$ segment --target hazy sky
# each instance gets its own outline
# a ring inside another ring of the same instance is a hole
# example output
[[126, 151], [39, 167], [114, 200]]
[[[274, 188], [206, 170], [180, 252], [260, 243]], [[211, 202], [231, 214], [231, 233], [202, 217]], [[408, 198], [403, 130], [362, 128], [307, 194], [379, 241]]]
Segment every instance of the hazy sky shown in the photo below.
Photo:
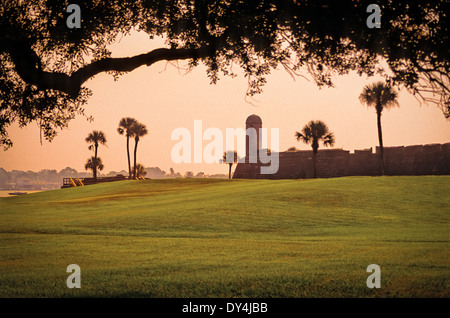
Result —
[[[334, 147], [349, 150], [369, 148], [378, 145], [375, 111], [360, 104], [358, 97], [365, 85], [378, 79], [362, 77], [353, 74], [334, 77], [335, 88], [318, 89], [313, 82], [298, 76], [294, 81], [284, 69], [272, 72], [262, 94], [255, 97], [252, 105], [246, 102], [247, 79], [242, 76], [236, 78], [222, 77], [218, 84], [211, 86], [203, 66], [198, 67], [188, 74], [172, 65], [165, 62], [159, 62], [149, 67], [143, 66], [121, 77], [115, 82], [111, 75], [101, 74], [85, 83], [94, 92], [86, 107], [86, 114], [96, 118], [92, 123], [81, 116], [70, 122], [68, 128], [58, 132], [58, 136], [50, 143], [46, 141], [40, 144], [39, 130], [36, 124], [21, 129], [13, 125], [8, 131], [15, 145], [7, 151], [0, 150], [0, 167], [9, 170], [21, 170], [62, 169], [68, 166], [84, 172], [84, 163], [93, 154], [84, 140], [91, 130], [102, 130], [107, 135], [107, 147], [101, 146], [98, 153], [105, 165], [103, 172], [127, 170], [126, 139], [117, 133], [117, 126], [121, 117], [134, 117], [148, 126], [149, 134], [141, 139], [138, 148], [138, 162], [147, 167], [159, 167], [168, 172], [171, 167], [178, 172], [228, 173], [227, 165], [217, 164], [175, 164], [171, 158], [171, 149], [178, 142], [171, 140], [171, 132], [178, 127], [188, 128], [193, 134], [194, 120], [201, 119], [203, 123], [203, 131], [211, 126], [221, 129], [225, 135], [225, 128], [244, 128], [247, 115], [256, 114], [261, 117], [265, 128], [279, 128], [281, 152], [292, 146], [302, 149], [312, 149], [296, 140], [294, 134], [310, 120], [317, 119], [324, 121], [335, 135], [336, 143]], [[450, 122], [446, 121], [440, 109], [433, 105], [421, 105], [414, 97], [402, 90], [399, 95], [400, 107], [383, 112], [382, 123], [385, 146], [394, 146], [450, 142]], [[127, 56], [146, 52], [162, 44], [148, 39], [144, 32], [122, 38], [120, 42], [112, 47], [113, 57]], [[183, 68], [187, 61], [179, 61], [178, 65]], [[210, 142], [204, 141], [204, 147]]]

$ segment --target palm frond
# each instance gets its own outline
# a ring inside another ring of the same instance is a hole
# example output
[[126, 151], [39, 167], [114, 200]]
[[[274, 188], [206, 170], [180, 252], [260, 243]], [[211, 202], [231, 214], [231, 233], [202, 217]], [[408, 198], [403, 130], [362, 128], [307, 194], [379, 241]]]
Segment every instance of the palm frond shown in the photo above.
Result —
[[223, 157], [220, 161], [222, 162], [220, 163], [237, 163], [239, 160], [240, 159], [237, 152], [235, 151], [230, 150], [225, 152], [224, 151]]
[[303, 134], [300, 132], [296, 132], [295, 136], [297, 140], [297, 141], [301, 141], [300, 140], [307, 144], [310, 142], [310, 136], [307, 134]]
[[328, 146], [332, 147], [334, 145], [335, 141], [334, 134], [332, 133], [330, 133], [325, 136], [324, 136], [323, 140], [323, 144], [326, 146]]
[[306, 144], [310, 144], [313, 146], [313, 150], [318, 148], [319, 141], [321, 141], [327, 146], [332, 146], [334, 143], [334, 135], [330, 132], [328, 127], [323, 121], [317, 120], [311, 120], [302, 128], [301, 132], [296, 132], [295, 135], [298, 141], [302, 141]]
[[375, 107], [377, 111], [381, 113], [383, 109], [388, 109], [392, 107], [399, 106], [397, 99], [399, 94], [389, 85], [381, 81], [369, 84], [364, 87], [362, 92], [359, 97], [360, 102], [367, 105], [369, 107]]
[[96, 158], [92, 156], [93, 157], [89, 158], [85, 164], [85, 170], [94, 170], [96, 169], [100, 171], [104, 169], [104, 165], [101, 158], [99, 157]]

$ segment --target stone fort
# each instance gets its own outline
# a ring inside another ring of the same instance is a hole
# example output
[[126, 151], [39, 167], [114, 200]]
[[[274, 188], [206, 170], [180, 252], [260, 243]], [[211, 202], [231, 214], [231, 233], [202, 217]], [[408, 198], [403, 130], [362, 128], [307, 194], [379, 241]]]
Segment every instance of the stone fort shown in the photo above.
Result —
[[[385, 175], [450, 175], [450, 142], [443, 144], [433, 144], [392, 147], [384, 147]], [[379, 147], [377, 146], [374, 153], [371, 148], [367, 149], [350, 151], [341, 149], [319, 149], [317, 155], [317, 178], [327, 178], [349, 176], [381, 176], [381, 171]], [[260, 167], [264, 165], [258, 158], [249, 161], [249, 137], [246, 136], [246, 153], [245, 162], [238, 163], [233, 176], [236, 179], [297, 179], [313, 177], [313, 167], [312, 150], [303, 150], [279, 152], [279, 167], [277, 172], [273, 174], [260, 174]], [[262, 119], [256, 115], [250, 115], [246, 121], [246, 129], [255, 128], [258, 148], [260, 148], [259, 128], [262, 128]]]

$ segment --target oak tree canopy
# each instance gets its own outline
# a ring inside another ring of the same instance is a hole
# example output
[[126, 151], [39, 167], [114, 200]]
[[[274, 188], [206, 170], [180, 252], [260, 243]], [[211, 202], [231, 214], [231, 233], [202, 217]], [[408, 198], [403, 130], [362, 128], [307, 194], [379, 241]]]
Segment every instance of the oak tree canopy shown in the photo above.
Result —
[[[368, 28], [366, 21], [369, 14], [365, 11], [372, 0], [343, 0], [337, 1], [315, 0], [99, 0], [92, 1], [31, 0], [3, 0], [0, 9], [0, 144], [5, 150], [12, 145], [6, 129], [16, 121], [23, 127], [35, 121], [39, 124], [46, 139], [52, 140], [58, 128], [62, 128], [78, 114], [84, 114], [84, 107], [91, 93], [83, 84], [89, 79], [102, 72], [108, 72], [116, 76], [159, 61], [187, 60], [190, 68], [202, 63], [207, 67], [207, 75], [214, 84], [219, 77], [233, 75], [233, 70], [239, 66], [249, 81], [248, 95], [260, 94], [270, 71], [280, 66], [294, 76], [299, 75], [308, 77], [320, 86], [332, 86], [332, 77], [354, 71], [362, 75], [382, 74], [388, 83], [405, 87], [422, 102], [433, 103], [440, 107], [446, 117], [450, 118], [450, 96], [449, 75], [450, 67], [449, 24], [450, 0], [422, 1], [381, 0], [375, 1], [381, 9], [381, 28]], [[147, 33], [150, 38], [164, 37], [167, 45], [135, 56], [112, 58], [108, 47], [120, 37], [134, 30]], [[78, 4], [81, 9], [81, 28], [68, 28], [66, 22], [68, 15], [66, 9], [69, 4]]]

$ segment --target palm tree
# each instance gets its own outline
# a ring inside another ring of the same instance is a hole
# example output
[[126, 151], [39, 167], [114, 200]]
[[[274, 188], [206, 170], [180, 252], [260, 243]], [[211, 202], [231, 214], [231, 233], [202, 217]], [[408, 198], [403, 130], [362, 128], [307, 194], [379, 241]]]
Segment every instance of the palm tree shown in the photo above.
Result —
[[132, 126], [130, 130], [135, 140], [134, 157], [134, 161], [133, 178], [137, 177], [136, 176], [136, 171], [137, 153], [137, 149], [140, 138], [148, 134], [148, 130], [146, 126], [146, 125], [137, 122]]
[[377, 118], [378, 136], [380, 148], [381, 174], [384, 175], [385, 173], [385, 169], [384, 152], [382, 135], [381, 120], [381, 116], [383, 109], [388, 109], [399, 105], [397, 100], [398, 94], [394, 91], [392, 87], [385, 83], [381, 82], [377, 82], [372, 84], [366, 85], [363, 90], [359, 97], [360, 102], [367, 105], [369, 107], [375, 107]]
[[85, 169], [88, 170], [92, 170], [93, 172], [94, 178], [96, 181], [97, 177], [97, 171], [102, 171], [104, 167], [103, 163], [100, 157], [96, 157], [92, 156], [92, 157], [88, 159], [85, 165]]
[[136, 165], [136, 169], [135, 167], [133, 167], [133, 171], [136, 171], [136, 176], [137, 178], [144, 177], [147, 173], [147, 171], [145, 169], [144, 165], [143, 165], [139, 163]]
[[[105, 145], [107, 141], [104, 132], [95, 130], [93, 130], [85, 139], [86, 143], [91, 143], [88, 148], [90, 150], [94, 150], [94, 157], [92, 158], [97, 158], [98, 148], [99, 144], [101, 144]], [[97, 171], [95, 168], [94, 173], [94, 179], [98, 178], [97, 177]]]
[[236, 151], [226, 151], [225, 153], [224, 151], [223, 157], [221, 161], [221, 163], [225, 163], [229, 165], [229, 179], [231, 179], [231, 173], [232, 165], [238, 162], [239, 159]]
[[137, 123], [137, 120], [133, 118], [129, 117], [125, 117], [121, 119], [119, 123], [119, 127], [117, 129], [118, 133], [121, 135], [125, 134], [127, 142], [126, 144], [127, 150], [128, 165], [129, 173], [129, 178], [131, 178], [131, 164], [130, 159], [129, 142], [129, 138], [133, 136], [131, 128]]
[[303, 127], [302, 131], [295, 134], [297, 141], [302, 141], [306, 144], [311, 144], [313, 151], [313, 161], [314, 171], [313, 175], [315, 179], [317, 177], [316, 158], [319, 146], [319, 142], [322, 141], [323, 145], [328, 146], [333, 146], [335, 141], [333, 133], [329, 131], [328, 127], [323, 121], [318, 120], [316, 121], [311, 121]]

